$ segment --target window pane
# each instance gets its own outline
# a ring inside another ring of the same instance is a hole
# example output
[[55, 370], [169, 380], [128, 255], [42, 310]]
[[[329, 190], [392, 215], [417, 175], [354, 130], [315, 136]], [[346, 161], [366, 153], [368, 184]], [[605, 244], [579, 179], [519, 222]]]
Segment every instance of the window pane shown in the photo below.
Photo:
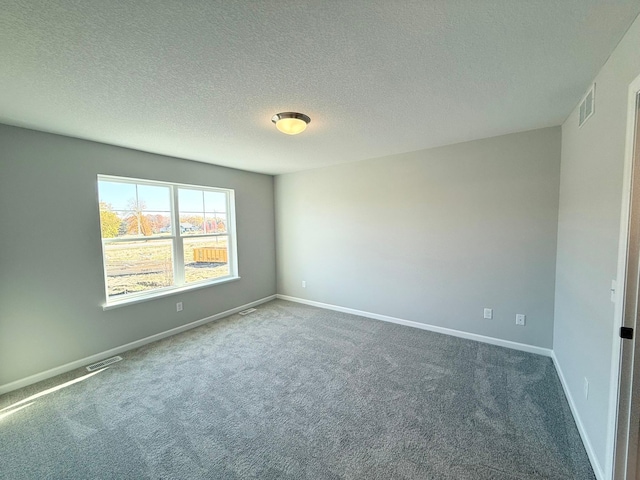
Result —
[[204, 202], [205, 212], [210, 213], [222, 213], [226, 212], [227, 208], [226, 194], [222, 192], [216, 192], [204, 191]]
[[136, 185], [132, 183], [121, 183], [110, 181], [101, 180], [98, 182], [100, 202], [106, 204], [112, 210], [126, 212], [129, 208], [129, 204], [132, 198], [135, 202], [136, 196]]
[[185, 274], [185, 281], [189, 283], [222, 277], [229, 275], [228, 252], [228, 239], [225, 235], [220, 237], [192, 238], [186, 238], [183, 240], [184, 250]]
[[170, 203], [170, 190], [168, 186], [138, 185], [138, 206], [141, 211], [159, 211], [170, 212], [171, 208]]
[[148, 224], [147, 226], [151, 231], [153, 235], [169, 235], [172, 233], [171, 220], [171, 216], [170, 212], [153, 212], [144, 212], [143, 217], [143, 222]]
[[124, 218], [120, 213], [113, 210], [108, 203], [100, 201], [99, 208], [101, 230], [102, 238], [115, 238], [126, 234], [126, 226], [124, 222]]
[[203, 192], [200, 190], [195, 190], [179, 188], [178, 197], [180, 212], [197, 212], [204, 213]]
[[99, 181], [100, 211], [100, 218], [103, 238], [111, 238], [131, 236], [137, 237], [171, 233], [171, 189], [167, 186], [155, 186], [122, 182], [104, 181]]
[[120, 230], [124, 232], [120, 236], [147, 237], [154, 235], [166, 235], [171, 234], [171, 221], [169, 213], [161, 212], [134, 212], [128, 214], [124, 219], [124, 225]]
[[180, 229], [181, 235], [188, 235], [201, 234], [205, 233], [204, 230], [204, 219], [203, 214], [199, 213], [180, 213]]
[[207, 213], [205, 219], [205, 224], [207, 233], [227, 233], [227, 223], [226, 214], [215, 214]]
[[115, 299], [119, 296], [139, 292], [150, 291], [155, 289], [173, 285], [172, 239], [114, 243], [108, 243], [104, 245], [104, 250], [107, 280], [108, 299]]

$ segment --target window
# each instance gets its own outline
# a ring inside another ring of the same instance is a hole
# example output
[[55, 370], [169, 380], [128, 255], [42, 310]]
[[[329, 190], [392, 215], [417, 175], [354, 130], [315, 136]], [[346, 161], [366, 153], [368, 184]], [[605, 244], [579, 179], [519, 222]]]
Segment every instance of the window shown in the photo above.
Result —
[[234, 205], [234, 190], [178, 184], [98, 175], [99, 207], [106, 292], [106, 306], [135, 301], [237, 278]]

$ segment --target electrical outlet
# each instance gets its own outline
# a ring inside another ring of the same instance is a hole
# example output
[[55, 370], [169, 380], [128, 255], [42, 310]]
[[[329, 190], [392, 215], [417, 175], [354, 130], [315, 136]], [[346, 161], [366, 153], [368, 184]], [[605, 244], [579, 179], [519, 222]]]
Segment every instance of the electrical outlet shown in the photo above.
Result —
[[306, 288], [306, 282], [304, 279], [302, 282], [302, 288]]
[[522, 314], [516, 314], [516, 325], [523, 326], [525, 326], [526, 322], [526, 315]]
[[493, 317], [493, 310], [490, 308], [484, 308], [484, 313], [483, 315], [484, 319], [492, 319]]
[[179, 312], [183, 311], [183, 303], [181, 302], [177, 302], [176, 305], [176, 311]]
[[588, 399], [589, 391], [589, 382], [587, 378], [585, 376], [584, 378], [584, 382], [583, 386], [584, 394], [585, 399]]

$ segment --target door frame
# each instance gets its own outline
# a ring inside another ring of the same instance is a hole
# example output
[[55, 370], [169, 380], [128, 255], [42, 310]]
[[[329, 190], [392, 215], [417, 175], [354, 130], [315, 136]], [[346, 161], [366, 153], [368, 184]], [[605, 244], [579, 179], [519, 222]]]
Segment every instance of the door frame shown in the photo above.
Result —
[[[631, 215], [640, 216], [640, 134], [636, 135], [640, 126], [636, 123], [640, 121], [640, 75], [629, 85], [627, 109], [627, 126], [618, 261], [612, 356], [609, 419], [609, 435], [606, 472], [615, 480], [634, 480], [636, 476], [636, 468], [638, 460], [640, 413], [640, 333], [637, 328], [638, 307], [640, 298], [640, 221], [637, 225], [631, 224]], [[634, 329], [634, 340], [621, 340], [619, 331], [622, 326]], [[639, 352], [638, 362], [634, 362], [635, 352]]]

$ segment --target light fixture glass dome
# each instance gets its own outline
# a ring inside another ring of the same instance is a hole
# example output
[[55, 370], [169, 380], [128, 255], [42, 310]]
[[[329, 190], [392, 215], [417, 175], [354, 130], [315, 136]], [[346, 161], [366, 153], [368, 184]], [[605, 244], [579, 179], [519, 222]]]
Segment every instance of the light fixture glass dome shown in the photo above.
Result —
[[272, 117], [272, 121], [276, 126], [279, 131], [288, 135], [295, 135], [303, 132], [306, 128], [308, 123], [310, 123], [310, 117], [301, 113], [293, 112], [284, 112], [276, 114]]

